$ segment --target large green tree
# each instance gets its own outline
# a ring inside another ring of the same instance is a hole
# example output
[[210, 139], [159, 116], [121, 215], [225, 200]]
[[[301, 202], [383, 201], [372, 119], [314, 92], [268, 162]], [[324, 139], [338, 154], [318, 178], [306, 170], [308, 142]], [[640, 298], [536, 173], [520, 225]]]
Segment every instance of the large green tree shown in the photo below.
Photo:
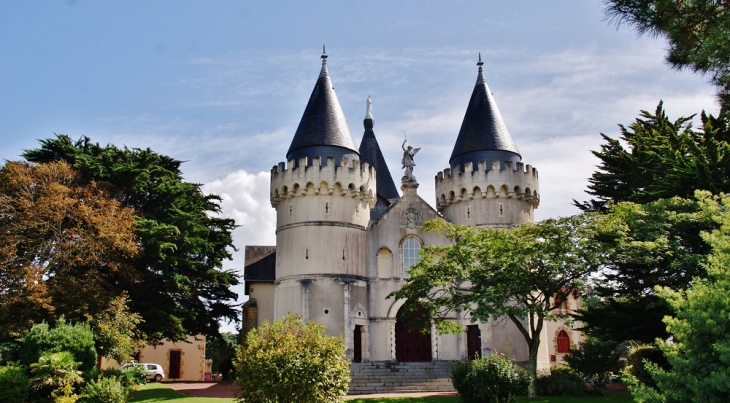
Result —
[[[700, 237], [700, 231], [709, 230], [717, 226], [706, 214], [702, 214], [693, 198], [694, 190], [703, 189], [716, 193], [730, 191], [730, 132], [726, 119], [701, 114], [701, 128], [693, 128], [690, 116], [672, 120], [667, 116], [660, 102], [654, 114], [643, 110], [637, 120], [628, 126], [620, 125], [620, 136], [616, 139], [603, 134], [604, 142], [600, 151], [592, 152], [600, 161], [597, 171], [592, 174], [587, 192], [596, 199], [575, 204], [584, 210], [613, 211], [614, 217], [623, 221], [626, 226], [625, 237], [610, 240], [619, 253], [606, 268], [604, 281], [597, 283], [598, 302], [586, 305], [579, 318], [585, 323], [588, 332], [600, 338], [618, 341], [630, 339], [651, 343], [658, 337], [667, 337], [661, 319], [672, 311], [668, 304], [656, 295], [654, 287], [658, 285], [678, 289], [687, 287], [694, 276], [703, 276], [704, 270], [700, 264], [711, 249]], [[646, 245], [653, 245], [651, 249], [636, 250]], [[630, 202], [617, 210], [619, 202]]]
[[120, 294], [120, 284], [135, 285], [138, 277], [131, 267], [138, 250], [137, 240], [134, 235], [135, 225], [132, 209], [123, 207], [95, 183], [82, 180], [77, 172], [64, 162], [33, 164], [25, 162], [7, 162], [0, 170], [0, 278], [0, 338], [11, 338], [20, 336], [42, 320], [53, 322], [62, 315], [73, 321], [84, 321], [105, 310], [111, 301]]
[[203, 194], [198, 184], [185, 182], [180, 171], [181, 161], [146, 149], [119, 148], [113, 145], [102, 146], [85, 137], [75, 141], [63, 134], [55, 138], [42, 140], [39, 148], [24, 151], [23, 157], [34, 162], [65, 161], [73, 166], [88, 183], [94, 182], [103, 187], [124, 206], [134, 209], [137, 236], [141, 250], [137, 256], [131, 269], [138, 280], [135, 284], [120, 285], [129, 294], [130, 310], [142, 316], [140, 328], [149, 339], [163, 338], [180, 339], [192, 333], [217, 334], [220, 320], [239, 320], [235, 305], [237, 296], [230, 287], [238, 284], [238, 278], [233, 272], [221, 269], [223, 261], [231, 258], [233, 219], [220, 218], [219, 196]]
[[523, 336], [529, 350], [529, 371], [533, 380], [529, 395], [534, 396], [540, 335], [546, 320], [557, 317], [555, 309], [592, 273], [597, 272], [604, 260], [604, 254], [592, 240], [604, 231], [610, 232], [611, 228], [601, 224], [602, 216], [585, 212], [575, 216], [546, 220], [536, 224], [527, 224], [514, 228], [479, 228], [456, 226], [440, 218], [423, 224], [425, 230], [439, 233], [451, 241], [448, 245], [430, 245], [423, 248], [420, 262], [409, 271], [410, 276], [400, 290], [391, 294], [394, 298], [407, 300], [407, 307], [423, 307], [428, 314], [423, 316], [434, 321], [440, 332], [463, 332], [459, 325], [445, 318], [452, 316], [454, 312], [470, 312], [473, 320], [488, 321], [492, 318], [508, 317]]
[[727, 402], [730, 395], [730, 202], [730, 196], [713, 197], [704, 191], [698, 195], [702, 210], [715, 219], [720, 227], [709, 233], [703, 233], [703, 237], [714, 249], [707, 262], [707, 278], [697, 278], [685, 292], [665, 287], [658, 287], [659, 295], [673, 307], [674, 314], [665, 318], [667, 329], [672, 336], [671, 341], [663, 339], [657, 340], [658, 345], [671, 365], [671, 371], [647, 362], [647, 369], [656, 383], [656, 389], [632, 379], [632, 391], [636, 401], [641, 403], [656, 402], [676, 403], [683, 402]]
[[631, 26], [639, 33], [666, 38], [668, 45], [666, 60], [673, 67], [679, 69], [688, 68], [696, 72], [709, 75], [712, 81], [718, 87], [718, 96], [725, 112], [730, 112], [730, 61], [730, 3], [726, 0], [605, 0], [607, 17], [619, 25], [624, 24]]

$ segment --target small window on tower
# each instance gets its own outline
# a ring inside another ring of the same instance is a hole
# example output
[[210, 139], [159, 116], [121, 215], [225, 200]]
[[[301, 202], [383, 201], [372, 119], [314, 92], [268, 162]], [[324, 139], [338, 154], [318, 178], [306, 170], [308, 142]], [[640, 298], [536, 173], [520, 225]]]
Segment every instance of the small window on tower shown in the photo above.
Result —
[[467, 206], [466, 209], [466, 216], [467, 220], [470, 220], [471, 218], [471, 211], [469, 206]]
[[324, 214], [326, 215], [330, 215], [330, 206], [329, 202], [325, 202], [325, 210]]
[[342, 260], [343, 262], [346, 261], [347, 256], [346, 255], [346, 249], [343, 249], [342, 252]]
[[289, 208], [288, 215], [291, 219], [293, 211], [293, 207], [290, 203]]
[[500, 217], [504, 217], [504, 207], [503, 203], [499, 203], [499, 215]]
[[309, 258], [309, 249], [307, 248], [304, 249], [304, 254], [305, 260], [308, 260]]

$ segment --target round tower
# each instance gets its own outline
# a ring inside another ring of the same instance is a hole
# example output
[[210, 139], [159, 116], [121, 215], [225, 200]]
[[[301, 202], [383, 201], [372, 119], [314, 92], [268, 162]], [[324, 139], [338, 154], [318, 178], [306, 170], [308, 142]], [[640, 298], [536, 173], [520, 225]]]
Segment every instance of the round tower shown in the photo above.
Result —
[[522, 223], [534, 222], [533, 210], [539, 206], [539, 186], [537, 170], [529, 165], [525, 165], [483, 76], [483, 63], [480, 55], [478, 65], [478, 76], [450, 160], [450, 167], [437, 174], [435, 182], [437, 210], [443, 214], [445, 219], [457, 225], [500, 226], [512, 226]]
[[358, 152], [331, 83], [326, 64], [326, 54], [322, 54], [322, 69], [287, 155], [288, 163], [281, 162], [271, 170], [270, 202], [277, 212], [276, 247], [276, 279], [274, 295], [274, 318], [279, 319], [291, 312], [300, 314], [303, 319], [324, 323], [329, 335], [345, 335], [347, 345], [357, 306], [367, 306], [366, 260], [367, 230], [371, 210], [376, 204], [376, 170], [368, 164], [360, 162]]

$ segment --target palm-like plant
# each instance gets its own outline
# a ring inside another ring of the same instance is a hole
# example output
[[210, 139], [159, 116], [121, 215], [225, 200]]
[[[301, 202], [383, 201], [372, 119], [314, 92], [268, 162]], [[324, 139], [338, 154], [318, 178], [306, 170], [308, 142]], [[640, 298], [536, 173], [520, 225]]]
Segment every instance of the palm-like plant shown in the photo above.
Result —
[[68, 352], [64, 351], [62, 352], [47, 352], [43, 353], [37, 362], [30, 365], [32, 377], [29, 381], [30, 385], [37, 389], [50, 389], [51, 396], [55, 399], [62, 396], [71, 396], [73, 392], [73, 385], [83, 382], [81, 372], [76, 369], [81, 363], [75, 361], [73, 355]]

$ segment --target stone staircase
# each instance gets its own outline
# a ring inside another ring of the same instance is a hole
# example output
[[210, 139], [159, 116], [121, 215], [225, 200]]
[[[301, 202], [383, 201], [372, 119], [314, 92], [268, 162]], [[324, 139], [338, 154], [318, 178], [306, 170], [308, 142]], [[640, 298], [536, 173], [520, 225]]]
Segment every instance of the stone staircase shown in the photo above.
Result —
[[446, 361], [434, 361], [432, 362], [413, 362], [409, 363], [385, 362], [351, 363], [351, 378], [349, 390], [350, 395], [380, 393], [430, 391], [454, 391], [451, 381], [450, 362]]

